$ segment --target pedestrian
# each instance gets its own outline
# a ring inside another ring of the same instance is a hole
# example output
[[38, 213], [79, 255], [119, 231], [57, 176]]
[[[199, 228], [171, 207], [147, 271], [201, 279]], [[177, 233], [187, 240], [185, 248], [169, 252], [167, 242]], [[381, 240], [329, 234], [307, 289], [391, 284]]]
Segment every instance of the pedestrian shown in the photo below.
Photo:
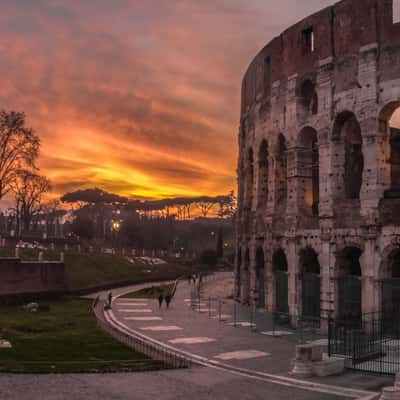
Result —
[[190, 275], [188, 275], [188, 284], [191, 285], [192, 280], [192, 276]]
[[169, 305], [172, 299], [172, 297], [170, 293], [168, 293], [165, 297], [166, 305], [168, 309], [169, 307]]
[[109, 292], [108, 297], [108, 303], [109, 307], [111, 307], [112, 301], [112, 292]]
[[159, 308], [161, 308], [163, 300], [164, 300], [164, 297], [162, 293], [160, 293], [158, 299], [159, 304]]

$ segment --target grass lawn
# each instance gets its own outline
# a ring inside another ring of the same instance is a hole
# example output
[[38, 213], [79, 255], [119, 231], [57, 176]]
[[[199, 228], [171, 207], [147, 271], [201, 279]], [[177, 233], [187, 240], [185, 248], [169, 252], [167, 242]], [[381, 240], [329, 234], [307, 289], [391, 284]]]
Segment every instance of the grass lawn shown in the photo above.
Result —
[[[116, 255], [98, 254], [84, 254], [72, 253], [67, 252], [65, 255], [65, 266], [68, 290], [72, 291], [85, 290], [113, 284], [119, 285], [129, 283], [172, 280], [184, 275], [195, 273], [192, 267], [174, 262], [156, 265], [150, 265], [138, 261], [131, 263], [128, 258]], [[22, 260], [38, 260], [38, 255], [39, 251], [36, 249], [20, 249], [20, 256]], [[60, 256], [58, 252], [44, 251], [44, 260], [54, 261], [59, 260]], [[15, 250], [11, 248], [0, 248], [0, 256], [6, 256], [11, 257], [15, 255]]]
[[154, 299], [158, 299], [160, 292], [162, 292], [164, 296], [169, 292], [170, 294], [172, 291], [174, 286], [173, 282], [172, 284], [161, 285], [143, 289], [141, 290], [125, 294], [125, 295], [121, 296], [121, 298], [135, 298]]
[[144, 355], [133, 351], [114, 340], [98, 327], [91, 308], [91, 301], [82, 299], [59, 301], [50, 305], [50, 311], [33, 313], [23, 310], [20, 306], [0, 307], [0, 338], [11, 341], [12, 349], [0, 349], [0, 372], [82, 372], [160, 369], [162, 364], [150, 359]]

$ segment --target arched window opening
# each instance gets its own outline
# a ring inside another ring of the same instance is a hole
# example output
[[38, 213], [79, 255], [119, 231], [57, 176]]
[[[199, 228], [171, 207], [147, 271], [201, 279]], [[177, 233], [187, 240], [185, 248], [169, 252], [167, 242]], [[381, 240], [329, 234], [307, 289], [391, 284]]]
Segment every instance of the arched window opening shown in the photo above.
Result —
[[298, 110], [298, 117], [300, 121], [307, 119], [310, 115], [314, 115], [318, 113], [318, 96], [316, 90], [315, 85], [309, 78], [302, 83], [299, 93]]
[[384, 107], [379, 117], [379, 127], [380, 133], [385, 140], [386, 146], [382, 149], [385, 154], [387, 162], [387, 180], [389, 187], [385, 192], [385, 198], [400, 198], [400, 101], [396, 102], [391, 102]]
[[268, 145], [267, 141], [263, 140], [260, 146], [258, 160], [259, 169], [258, 186], [258, 204], [261, 206], [265, 206], [267, 202], [268, 196], [268, 176], [269, 174]]
[[246, 250], [244, 263], [243, 266], [242, 286], [242, 290], [241, 294], [242, 302], [245, 304], [249, 303], [250, 297], [250, 274], [249, 270], [250, 264], [250, 253], [248, 247]]
[[393, 321], [398, 321], [400, 314], [400, 249], [393, 250], [388, 258], [386, 267], [385, 276], [382, 285], [382, 304], [381, 304], [385, 328], [393, 328]]
[[349, 199], [359, 199], [362, 186], [362, 182], [364, 166], [364, 159], [362, 149], [362, 141], [361, 128], [355, 115], [350, 112], [343, 112], [337, 116], [334, 126], [333, 138], [338, 148], [335, 154], [344, 154], [343, 164], [337, 166], [339, 178], [341, 176], [340, 171], [343, 171], [343, 178], [344, 182], [338, 182], [338, 190], [344, 194], [344, 198]]
[[317, 253], [312, 248], [305, 248], [300, 253], [301, 284], [301, 295], [302, 315], [308, 317], [319, 319], [320, 315], [320, 289], [321, 285], [320, 272], [320, 266]]
[[339, 270], [338, 289], [338, 305], [339, 317], [347, 319], [361, 319], [362, 311], [362, 280], [361, 282], [362, 271], [360, 262], [360, 258], [362, 251], [356, 247], [348, 247], [338, 254], [338, 266]]
[[302, 198], [305, 209], [310, 211], [313, 216], [318, 216], [319, 210], [319, 153], [317, 133], [313, 128], [308, 127], [303, 129], [300, 135], [299, 160], [299, 171], [301, 182], [301, 187], [300, 194]]
[[265, 306], [265, 265], [264, 252], [263, 250], [260, 246], [257, 250], [256, 255], [256, 268], [257, 286], [258, 302], [257, 306], [260, 308], [264, 308]]
[[253, 150], [249, 149], [247, 157], [246, 178], [246, 206], [249, 208], [253, 207], [252, 206], [253, 199], [254, 181], [254, 163]]
[[275, 284], [275, 309], [278, 313], [286, 314], [289, 312], [288, 295], [288, 268], [287, 259], [285, 254], [282, 249], [275, 252], [273, 256], [273, 264]]
[[283, 134], [279, 134], [277, 143], [276, 148], [275, 175], [275, 200], [276, 206], [278, 211], [286, 211], [287, 193], [287, 153], [286, 140]]

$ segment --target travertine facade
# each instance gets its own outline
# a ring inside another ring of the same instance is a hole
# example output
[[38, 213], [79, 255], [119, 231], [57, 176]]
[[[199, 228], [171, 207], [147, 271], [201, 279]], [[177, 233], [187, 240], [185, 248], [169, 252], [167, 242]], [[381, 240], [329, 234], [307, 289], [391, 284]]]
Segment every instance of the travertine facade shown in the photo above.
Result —
[[308, 315], [326, 320], [330, 316], [374, 312], [393, 304], [400, 306], [400, 291], [397, 284], [400, 273], [400, 132], [391, 127], [393, 114], [400, 105], [400, 24], [393, 24], [393, 0], [344, 0], [301, 21], [270, 42], [253, 60], [243, 80], [238, 165], [239, 205], [237, 229], [236, 294], [242, 301], [295, 316]]

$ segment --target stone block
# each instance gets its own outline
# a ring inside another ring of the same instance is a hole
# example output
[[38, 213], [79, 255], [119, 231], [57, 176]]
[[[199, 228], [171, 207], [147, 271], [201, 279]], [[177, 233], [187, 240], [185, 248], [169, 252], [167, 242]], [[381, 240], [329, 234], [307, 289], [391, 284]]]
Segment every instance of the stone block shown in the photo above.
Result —
[[345, 368], [345, 362], [344, 358], [336, 357], [329, 357], [324, 355], [323, 360], [312, 363], [313, 375], [320, 377], [324, 377], [334, 375], [338, 375], [343, 373]]

